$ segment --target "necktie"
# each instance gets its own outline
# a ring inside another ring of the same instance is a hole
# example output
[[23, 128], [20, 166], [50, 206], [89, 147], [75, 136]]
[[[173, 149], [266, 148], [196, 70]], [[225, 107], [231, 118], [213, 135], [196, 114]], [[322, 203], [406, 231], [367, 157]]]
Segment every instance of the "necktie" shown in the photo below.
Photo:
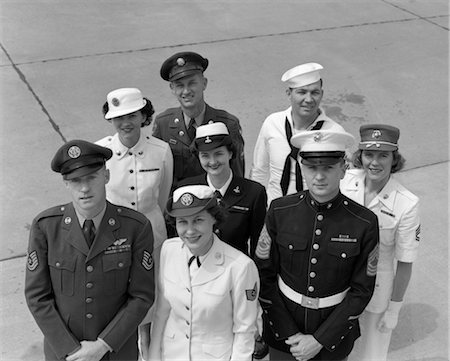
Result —
[[190, 267], [194, 260], [195, 258], [197, 261], [197, 265], [200, 269], [201, 263], [198, 256], [191, 256], [191, 257], [188, 262], [188, 267]]
[[83, 233], [88, 246], [90, 248], [94, 240], [95, 236], [95, 227], [93, 221], [94, 220], [85, 220], [83, 226]]
[[280, 182], [281, 189], [282, 191], [282, 195], [285, 196], [288, 190], [290, 179], [291, 161], [291, 157], [295, 162], [296, 186], [297, 191], [303, 190], [303, 183], [301, 171], [299, 164], [297, 160], [297, 156], [299, 151], [299, 149], [295, 147], [291, 144], [290, 140], [292, 136], [292, 129], [286, 116], [285, 125], [286, 137], [291, 150], [291, 151], [286, 158]]
[[196, 130], [195, 124], [196, 126], [195, 118], [191, 118], [189, 124], [187, 131], [189, 137], [192, 142], [195, 138]]
[[219, 190], [215, 190], [214, 195], [215, 193], [216, 198], [220, 200], [223, 198], [221, 192]]

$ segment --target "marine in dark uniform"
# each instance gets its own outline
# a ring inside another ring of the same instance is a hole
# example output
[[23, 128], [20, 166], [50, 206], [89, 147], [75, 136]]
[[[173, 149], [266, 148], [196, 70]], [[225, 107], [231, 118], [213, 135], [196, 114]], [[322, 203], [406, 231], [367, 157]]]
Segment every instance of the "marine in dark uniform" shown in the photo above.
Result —
[[360, 335], [358, 318], [371, 298], [374, 289], [378, 252], [378, 221], [374, 213], [341, 194], [339, 190], [339, 182], [345, 171], [344, 153], [353, 141], [353, 137], [347, 133], [322, 130], [297, 133], [291, 139], [291, 143], [300, 149], [302, 171], [309, 190], [276, 199], [271, 203], [263, 230], [259, 239], [255, 259], [260, 272], [261, 282], [260, 302], [263, 308], [264, 332], [263, 337], [270, 346], [270, 360], [344, 360], [350, 352], [354, 342]]
[[207, 80], [203, 74], [208, 65], [208, 60], [197, 53], [191, 52], [175, 53], [163, 63], [160, 72], [161, 76], [164, 80], [169, 81], [172, 92], [179, 102], [181, 107], [168, 109], [156, 116], [153, 133], [154, 136], [165, 141], [170, 145], [174, 159], [174, 167], [173, 188], [177, 187], [180, 180], [204, 173], [197, 157], [190, 152], [190, 147], [195, 137], [195, 130], [198, 126], [214, 122], [221, 122], [226, 125], [236, 145], [236, 155], [231, 164], [234, 173], [239, 176], [244, 176], [245, 169], [244, 158], [244, 142], [241, 132], [241, 128], [238, 118], [224, 110], [216, 109], [205, 103], [204, 92], [207, 86]]
[[138, 360], [137, 327], [154, 301], [154, 276], [152, 255], [153, 241], [151, 225], [145, 216], [131, 209], [116, 206], [106, 201], [105, 185], [110, 178], [104, 162], [112, 156], [111, 150], [82, 140], [73, 140], [62, 146], [53, 158], [52, 169], [62, 174], [66, 186], [72, 197], [71, 203], [51, 208], [41, 213], [34, 219], [30, 233], [25, 288], [25, 294], [28, 306], [44, 336], [44, 352], [46, 360], [74, 360], [79, 359], [100, 360]]

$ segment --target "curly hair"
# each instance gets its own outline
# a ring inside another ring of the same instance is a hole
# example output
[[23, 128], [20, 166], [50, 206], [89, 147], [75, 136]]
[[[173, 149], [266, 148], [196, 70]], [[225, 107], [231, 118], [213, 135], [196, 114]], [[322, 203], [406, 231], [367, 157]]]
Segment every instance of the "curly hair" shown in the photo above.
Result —
[[[141, 125], [141, 127], [144, 127], [150, 125], [152, 121], [152, 117], [155, 112], [155, 111], [151, 102], [148, 98], [144, 97], [142, 98], [147, 101], [146, 102], [145, 106], [139, 110], [143, 115], [145, 119], [145, 120]], [[102, 107], [102, 112], [104, 117], [109, 110], [108, 102], [105, 102]], [[108, 119], [109, 123], [112, 120]]]
[[[393, 152], [392, 150], [393, 156], [393, 160], [390, 173], [394, 173], [399, 172], [402, 168], [403, 170], [406, 160], [400, 153], [398, 150], [394, 150]], [[359, 169], [363, 168], [362, 166], [362, 162], [361, 158], [363, 150], [359, 149], [355, 152], [354, 152], [351, 158], [351, 161], [354, 167]]]

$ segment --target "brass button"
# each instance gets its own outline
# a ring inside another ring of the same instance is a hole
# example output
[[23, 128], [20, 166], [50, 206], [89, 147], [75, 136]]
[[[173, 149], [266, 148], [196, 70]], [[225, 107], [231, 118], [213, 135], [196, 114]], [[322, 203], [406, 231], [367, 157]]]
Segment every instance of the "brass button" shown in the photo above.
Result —
[[319, 236], [320, 234], [321, 236], [321, 232], [322, 233], [320, 229], [316, 229], [315, 232], [315, 234]]
[[323, 215], [319, 214], [317, 217], [317, 220], [322, 221], [323, 219]]
[[309, 286], [308, 289], [309, 292], [312, 292], [316, 289], [312, 286]]
[[93, 318], [93, 315], [91, 313], [87, 313], [89, 314], [86, 314], [86, 318], [91, 319]]
[[93, 299], [89, 297], [85, 299], [85, 301], [87, 304], [92, 303]]
[[293, 245], [289, 244], [288, 248], [291, 250], [293, 249]]
[[90, 282], [86, 284], [86, 288], [90, 289], [93, 288], [93, 283]]
[[314, 250], [318, 250], [320, 248], [319, 244], [315, 243], [314, 245], [313, 243], [313, 248]]
[[342, 258], [346, 258], [347, 257], [346, 253], [342, 253], [341, 256]]
[[316, 277], [316, 273], [314, 272], [310, 272], [310, 276], [311, 278], [315, 278]]
[[56, 262], [55, 266], [58, 267], [62, 266], [61, 265], [60, 262]]
[[317, 259], [316, 258], [312, 258], [311, 261], [312, 264], [316, 264], [317, 263]]
[[119, 268], [121, 268], [125, 265], [124, 264], [123, 262], [119, 262], [118, 265]]

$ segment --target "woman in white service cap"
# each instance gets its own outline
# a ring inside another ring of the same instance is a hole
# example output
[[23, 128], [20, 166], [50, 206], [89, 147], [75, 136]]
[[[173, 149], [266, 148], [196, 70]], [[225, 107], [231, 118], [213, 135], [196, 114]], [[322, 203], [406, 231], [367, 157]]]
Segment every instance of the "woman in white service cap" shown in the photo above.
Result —
[[167, 205], [167, 212], [175, 224], [179, 237], [166, 240], [162, 246], [159, 277], [159, 293], [155, 314], [148, 357], [149, 360], [224, 360], [251, 361], [254, 347], [254, 334], [256, 329], [257, 306], [259, 290], [259, 279], [256, 265], [248, 256], [222, 241], [214, 234], [214, 229], [225, 217], [224, 210], [213, 191], [207, 185], [190, 185], [177, 188]]
[[[152, 136], [148, 126], [151, 122], [154, 111], [152, 104], [148, 99], [143, 97], [141, 91], [136, 88], [122, 88], [111, 91], [107, 96], [107, 100], [102, 107], [104, 118], [112, 124], [116, 133], [112, 136], [108, 136], [95, 143], [113, 150], [113, 156], [106, 162], [106, 166], [110, 171], [110, 181], [106, 186], [107, 200], [115, 204], [131, 208], [142, 213], [150, 220], [154, 237], [154, 247], [153, 258], [155, 262], [155, 277], [157, 277], [159, 254], [162, 243], [167, 237], [167, 231], [163, 211], [169, 196], [172, 183], [173, 171], [173, 158], [169, 145], [163, 141]], [[146, 324], [152, 320], [152, 307], [143, 323]], [[141, 342], [148, 343], [148, 339]]]
[[405, 161], [398, 149], [399, 129], [393, 126], [382, 124], [368, 124], [360, 127], [361, 140], [359, 144], [359, 148], [353, 156], [353, 163], [357, 169], [349, 169], [341, 183], [341, 192], [350, 198], [365, 206], [377, 214], [379, 222], [380, 238], [379, 256], [374, 295], [363, 313], [360, 317], [361, 337], [356, 343], [350, 359], [358, 360], [386, 360], [392, 332], [397, 325], [399, 314], [412, 272], [412, 264], [416, 260], [420, 237], [419, 199], [396, 180], [393, 174], [402, 169]]

